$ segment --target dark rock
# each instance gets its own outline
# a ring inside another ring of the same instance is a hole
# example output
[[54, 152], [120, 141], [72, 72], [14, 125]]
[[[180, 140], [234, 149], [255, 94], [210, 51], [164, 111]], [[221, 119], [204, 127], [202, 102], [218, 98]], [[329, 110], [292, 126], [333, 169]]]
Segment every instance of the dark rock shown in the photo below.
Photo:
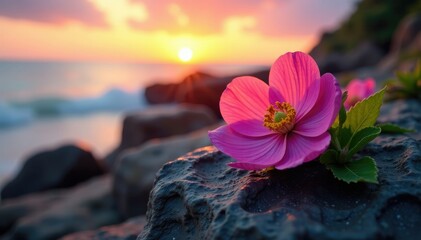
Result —
[[[93, 229], [107, 225], [115, 224], [122, 221], [116, 210], [115, 204], [111, 196], [111, 177], [107, 175], [99, 178], [93, 179], [88, 182], [67, 190], [63, 190], [57, 201], [52, 202], [47, 206], [47, 202], [40, 204], [43, 208], [39, 208], [27, 215], [17, 220], [13, 227], [7, 235], [12, 239], [26, 239], [41, 240], [56, 239], [70, 233], [75, 232]], [[27, 198], [29, 199], [15, 200], [27, 204], [31, 201], [31, 196], [25, 196], [21, 198]]]
[[121, 224], [103, 227], [99, 229], [95, 230], [80, 232], [68, 235], [60, 239], [63, 240], [136, 240], [137, 237], [143, 229], [146, 223], [145, 216], [133, 218]]
[[318, 64], [321, 73], [330, 72], [334, 73], [338, 72], [354, 70], [362, 67], [373, 66], [377, 64], [382, 58], [385, 54], [379, 47], [370, 42], [361, 43], [351, 51], [347, 52], [326, 52], [320, 49], [320, 46], [316, 46], [309, 54], [315, 59]]
[[49, 191], [42, 193], [31, 194], [26, 196], [12, 199], [7, 199], [1, 202], [0, 207], [0, 236], [10, 230], [13, 226], [19, 219], [29, 215], [46, 209], [56, 202], [62, 200], [64, 197], [63, 190], [56, 190], [52, 191]]
[[[207, 78], [202, 80], [188, 81], [183, 82], [179, 88], [176, 95], [175, 101], [179, 103], [188, 103], [205, 105], [209, 107], [214, 112], [216, 116], [221, 116], [219, 106], [220, 97], [228, 84], [237, 76], [226, 76], [228, 77], [212, 78]], [[258, 78], [268, 83], [269, 70], [262, 70], [264, 71], [255, 72], [248, 74], [243, 75], [249, 76], [253, 76]]]
[[94, 157], [90, 151], [86, 150], [84, 146], [70, 145], [66, 145], [59, 148], [48, 151], [44, 151], [36, 154], [26, 160], [22, 168], [16, 177], [4, 186], [1, 193], [1, 199], [12, 198], [32, 193], [53, 189], [70, 187], [104, 173], [104, 169]]
[[178, 91], [185, 87], [189, 88], [192, 85], [210, 78], [214, 78], [215, 77], [207, 73], [199, 72], [194, 73], [187, 76], [182, 80], [178, 83], [173, 83], [163, 84], [159, 83], [146, 87], [145, 92], [145, 96], [149, 104], [158, 104], [171, 103], [175, 102], [176, 96], [178, 95]]
[[120, 153], [127, 149], [139, 146], [149, 140], [159, 138], [188, 133], [216, 123], [217, 120], [213, 113], [205, 106], [186, 104], [181, 104], [179, 105], [159, 105], [151, 107], [140, 112], [132, 113], [126, 116], [124, 120], [121, 140], [120, 145], [105, 158], [109, 168], [112, 169]]
[[147, 215], [147, 224], [139, 239], [410, 239], [418, 235], [421, 220], [421, 142], [407, 137], [395, 137], [381, 136], [363, 150], [362, 154], [369, 155], [376, 159], [379, 170], [379, 185], [366, 183], [350, 184], [337, 180], [319, 161], [310, 162], [293, 169], [282, 171], [273, 170], [264, 172], [247, 171], [230, 168], [226, 164], [234, 160], [212, 147], [199, 149], [165, 165], [157, 175], [154, 187], [151, 192]]
[[[231, 82], [237, 75], [222, 77], [214, 77], [210, 75], [201, 73], [196, 73], [185, 78], [180, 84], [154, 85], [146, 88], [145, 95], [149, 103], [153, 103], [157, 102], [161, 103], [166, 101], [169, 103], [173, 102], [180, 103], [188, 103], [206, 105], [213, 111], [216, 116], [220, 116], [219, 104], [220, 96], [225, 89], [227, 84]], [[249, 74], [242, 74], [240, 75], [254, 76], [268, 83], [269, 70], [263, 70], [258, 72], [254, 72]], [[156, 100], [158, 94], [161, 94], [160, 101]]]
[[170, 103], [174, 102], [175, 97], [179, 84], [177, 83], [158, 83], [152, 85], [145, 88], [145, 90], [144, 94], [146, 99], [149, 104], [161, 104]]
[[208, 135], [207, 131], [218, 127], [213, 125], [204, 129], [196, 131], [192, 133], [163, 139], [158, 139], [149, 141], [141, 146], [140, 148], [131, 150], [123, 154], [121, 158], [117, 162], [114, 173], [114, 194], [120, 214], [126, 218], [136, 216], [141, 214], [145, 214], [149, 197], [149, 192], [151, 191], [156, 174], [161, 167], [166, 163], [175, 159], [180, 156], [197, 148], [206, 146], [211, 144]]

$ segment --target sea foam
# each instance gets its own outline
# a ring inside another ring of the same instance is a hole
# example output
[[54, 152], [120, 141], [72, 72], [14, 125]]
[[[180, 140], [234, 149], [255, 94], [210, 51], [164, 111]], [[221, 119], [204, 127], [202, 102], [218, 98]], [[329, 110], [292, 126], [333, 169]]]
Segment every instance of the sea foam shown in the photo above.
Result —
[[144, 108], [146, 104], [144, 97], [143, 90], [131, 92], [117, 88], [113, 88], [99, 96], [93, 97], [86, 97], [78, 99], [55, 98], [46, 98], [30, 100], [31, 101], [8, 103], [0, 103], [0, 127], [8, 127], [26, 124], [30, 123], [33, 119], [38, 118], [73, 115], [84, 114], [89, 114], [99, 112], [121, 112], [140, 109]]
[[12, 126], [19, 125], [30, 122], [33, 119], [34, 115], [32, 110], [31, 109], [23, 108], [17, 108], [9, 104], [0, 102], [0, 127], [7, 127]]
[[58, 106], [58, 112], [62, 114], [79, 114], [96, 112], [101, 111], [124, 111], [136, 109], [145, 107], [145, 102], [143, 98], [143, 92], [127, 92], [117, 88], [113, 88], [102, 95], [98, 97], [94, 97], [78, 99], [62, 102]]

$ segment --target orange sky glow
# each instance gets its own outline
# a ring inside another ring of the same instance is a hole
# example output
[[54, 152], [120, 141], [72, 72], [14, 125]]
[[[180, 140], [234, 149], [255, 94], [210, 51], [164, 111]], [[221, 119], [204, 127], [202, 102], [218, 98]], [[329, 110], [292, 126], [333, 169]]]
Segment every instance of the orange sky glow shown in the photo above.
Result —
[[179, 63], [178, 53], [181, 48], [190, 48], [193, 52], [192, 63], [204, 64], [215, 63], [269, 64], [281, 53], [288, 51], [309, 51], [318, 39], [321, 30], [334, 28], [353, 11], [356, 0], [339, 1], [335, 0], [243, 0], [227, 1], [217, 0], [213, 1], [165, 0], [156, 1], [150, 0], [41, 0], [0, 0], [0, 59], [61, 60], [126, 61], [130, 62]]

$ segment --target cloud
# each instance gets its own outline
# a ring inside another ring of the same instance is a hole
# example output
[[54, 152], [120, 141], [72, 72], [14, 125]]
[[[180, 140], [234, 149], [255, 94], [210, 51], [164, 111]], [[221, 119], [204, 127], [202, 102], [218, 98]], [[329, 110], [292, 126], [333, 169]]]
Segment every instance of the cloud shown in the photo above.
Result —
[[252, 13], [255, 8], [259, 6], [261, 0], [233, 0], [229, 1], [215, 0], [216, 1], [208, 0], [199, 1], [183, 0], [162, 0], [158, 1], [150, 0], [130, 0], [134, 3], [139, 3], [144, 5], [147, 10], [149, 18], [144, 21], [138, 21], [133, 19], [129, 20], [129, 25], [133, 28], [146, 31], [153, 30], [163, 30], [169, 33], [176, 34], [181, 33], [204, 34], [211, 34], [221, 32], [224, 28], [224, 24], [225, 20], [235, 17], [246, 17]]
[[315, 29], [319, 30], [329, 30], [337, 27], [340, 22], [347, 17], [347, 14], [351, 14], [355, 4], [358, 0], [339, 1], [335, 0], [293, 0], [289, 1], [285, 1], [282, 5], [278, 3], [259, 12], [257, 17], [259, 22], [258, 28], [260, 32], [266, 35], [293, 35], [300, 36], [309, 34], [314, 32]]
[[354, 4], [357, 0], [342, 1], [332, 0], [234, 0], [227, 1], [223, 0], [204, 0], [200, 1], [182, 0], [131, 0], [132, 3], [137, 3], [142, 4], [148, 12], [148, 19], [142, 21], [130, 19], [128, 23], [132, 28], [145, 31], [155, 30], [156, 31], [165, 31], [171, 34], [180, 34], [184, 33], [197, 34], [217, 34], [225, 30], [227, 25], [232, 24], [232, 19], [253, 19], [253, 24], [248, 24], [245, 30], [250, 30], [250, 25], [253, 25], [251, 30], [265, 35], [278, 37], [287, 35], [300, 36], [314, 33], [314, 29], [327, 28], [331, 28], [335, 26], [341, 18], [352, 10]]
[[54, 24], [64, 24], [68, 22], [78, 22], [88, 26], [97, 27], [106, 27], [107, 23], [103, 14], [88, 0], [0, 0], [0, 16], [9, 18], [33, 21]]

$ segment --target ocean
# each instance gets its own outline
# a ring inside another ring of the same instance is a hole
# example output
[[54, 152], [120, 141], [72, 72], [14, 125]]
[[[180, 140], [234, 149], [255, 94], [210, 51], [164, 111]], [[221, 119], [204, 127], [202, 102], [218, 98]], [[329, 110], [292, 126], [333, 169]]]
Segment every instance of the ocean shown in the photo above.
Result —
[[0, 61], [0, 186], [18, 171], [23, 161], [33, 154], [46, 149], [51, 149], [70, 142], [76, 142], [90, 145], [97, 158], [102, 158], [119, 143], [121, 130], [122, 119], [127, 111], [138, 111], [148, 106], [143, 96], [143, 89], [150, 84], [175, 82], [195, 71], [203, 71], [219, 76], [240, 74], [259, 70], [265, 67], [257, 65], [186, 65], [126, 63], [92, 62], [59, 62], [37, 61]]

